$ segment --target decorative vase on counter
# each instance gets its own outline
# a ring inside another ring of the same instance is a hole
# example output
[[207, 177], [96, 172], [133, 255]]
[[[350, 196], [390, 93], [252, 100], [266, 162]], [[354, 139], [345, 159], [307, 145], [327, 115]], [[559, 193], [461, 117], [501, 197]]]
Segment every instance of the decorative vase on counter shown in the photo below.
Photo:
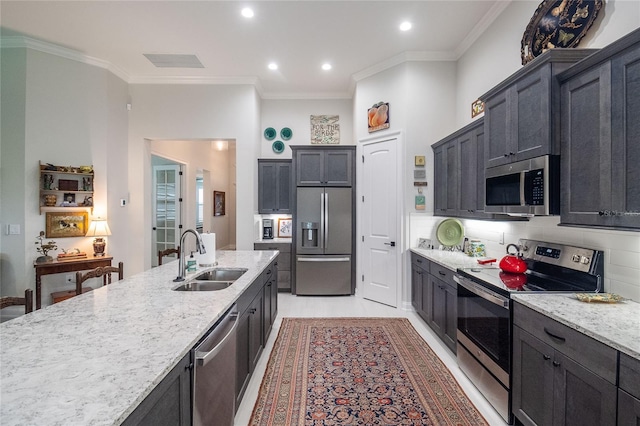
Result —
[[52, 262], [53, 260], [54, 259], [50, 256], [40, 256], [36, 259], [36, 263], [41, 263]]

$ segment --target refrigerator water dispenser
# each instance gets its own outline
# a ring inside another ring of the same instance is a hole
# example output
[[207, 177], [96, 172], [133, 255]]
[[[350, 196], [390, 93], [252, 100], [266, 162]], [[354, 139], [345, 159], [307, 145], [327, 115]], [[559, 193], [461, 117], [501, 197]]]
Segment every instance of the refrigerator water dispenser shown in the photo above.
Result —
[[301, 246], [307, 248], [314, 248], [318, 247], [318, 232], [319, 224], [316, 222], [301, 222]]

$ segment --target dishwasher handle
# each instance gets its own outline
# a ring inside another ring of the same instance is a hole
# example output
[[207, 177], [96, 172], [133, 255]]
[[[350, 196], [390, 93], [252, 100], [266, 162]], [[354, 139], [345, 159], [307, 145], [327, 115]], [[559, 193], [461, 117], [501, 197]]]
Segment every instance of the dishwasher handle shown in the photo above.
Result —
[[214, 348], [207, 352], [201, 352], [195, 351], [195, 359], [198, 366], [203, 366], [215, 358], [218, 353], [224, 348], [226, 343], [235, 333], [237, 327], [238, 321], [238, 312], [235, 311], [228, 314], [221, 322], [221, 325], [224, 321], [229, 320], [233, 321], [233, 325], [227, 333]]

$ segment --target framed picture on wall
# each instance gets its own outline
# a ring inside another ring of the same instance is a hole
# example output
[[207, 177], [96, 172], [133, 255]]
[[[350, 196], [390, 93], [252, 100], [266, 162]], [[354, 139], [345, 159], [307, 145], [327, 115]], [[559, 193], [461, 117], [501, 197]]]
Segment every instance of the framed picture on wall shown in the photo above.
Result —
[[214, 212], [214, 216], [220, 216], [225, 215], [225, 192], [218, 191], [214, 191], [213, 201], [214, 205], [213, 208]]
[[46, 238], [84, 237], [88, 228], [88, 211], [72, 211], [68, 212], [46, 212]]
[[290, 218], [279, 218], [278, 221], [278, 238], [291, 238], [292, 236], [292, 219]]

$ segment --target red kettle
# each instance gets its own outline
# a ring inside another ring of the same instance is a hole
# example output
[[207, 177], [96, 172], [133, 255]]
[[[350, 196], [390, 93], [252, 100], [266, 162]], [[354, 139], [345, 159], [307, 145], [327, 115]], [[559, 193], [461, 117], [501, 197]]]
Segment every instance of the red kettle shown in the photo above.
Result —
[[[505, 272], [514, 273], [522, 273], [526, 272], [527, 268], [526, 262], [522, 259], [522, 255], [520, 252], [520, 247], [515, 244], [510, 244], [506, 246], [507, 255], [502, 258], [499, 264], [499, 268]], [[510, 253], [509, 250], [512, 246], [516, 249], [516, 253]]]

